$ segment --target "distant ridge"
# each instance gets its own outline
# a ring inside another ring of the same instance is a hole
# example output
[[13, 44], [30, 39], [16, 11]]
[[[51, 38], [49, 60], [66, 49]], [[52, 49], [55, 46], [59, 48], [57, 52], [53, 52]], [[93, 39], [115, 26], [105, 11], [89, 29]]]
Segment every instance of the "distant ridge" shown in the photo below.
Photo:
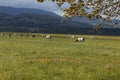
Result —
[[95, 31], [92, 25], [88, 23], [75, 21], [70, 19], [67, 19], [63, 17], [59, 16], [54, 13], [42, 10], [27, 8], [18, 8], [6, 7], [0, 6], [0, 32], [29, 32], [46, 33], [57, 33], [74, 34], [88, 34], [92, 35], [90, 34], [99, 35], [120, 35], [120, 29], [116, 28], [114, 29], [108, 28], [104, 28], [99, 31]]
[[[7, 6], [0, 6], [0, 13], [5, 13], [13, 15], [17, 15], [25, 13], [29, 13], [38, 14], [46, 14], [56, 16], [58, 16], [57, 14], [47, 11], [41, 10], [41, 9], [27, 8], [15, 8]], [[61, 16], [59, 16], [59, 17], [60, 17]]]

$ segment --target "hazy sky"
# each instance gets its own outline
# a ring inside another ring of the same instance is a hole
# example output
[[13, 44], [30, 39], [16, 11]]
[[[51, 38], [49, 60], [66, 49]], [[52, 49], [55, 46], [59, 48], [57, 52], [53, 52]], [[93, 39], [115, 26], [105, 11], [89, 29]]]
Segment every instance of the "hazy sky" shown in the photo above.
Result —
[[14, 7], [27, 8], [37, 8], [50, 11], [54, 12], [61, 15], [62, 13], [58, 8], [56, 4], [51, 2], [47, 2], [49, 1], [43, 3], [39, 3], [35, 0], [0, 0], [0, 6], [10, 6]]

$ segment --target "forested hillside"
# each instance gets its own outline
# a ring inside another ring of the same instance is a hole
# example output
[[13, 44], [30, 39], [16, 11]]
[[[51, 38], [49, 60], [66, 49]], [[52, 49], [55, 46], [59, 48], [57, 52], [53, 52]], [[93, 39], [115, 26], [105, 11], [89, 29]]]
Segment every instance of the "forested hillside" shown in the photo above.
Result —
[[[4, 31], [18, 31], [22, 32], [20, 31], [25, 32], [23, 31], [28, 32], [28, 31], [31, 32], [52, 32], [61, 33], [65, 33], [69, 32], [68, 33], [72, 31], [73, 32], [72, 30], [74, 29], [74, 31], [75, 31], [79, 30], [78, 28], [85, 27], [92, 27], [92, 25], [89, 25], [85, 23], [83, 23], [72, 21], [71, 20], [56, 16], [49, 15], [45, 14], [28, 14], [27, 13], [18, 15], [15, 16], [7, 14], [0, 14], [0, 30], [2, 31], [4, 28]], [[78, 29], [76, 30], [76, 27]]]
[[[38, 12], [41, 12], [42, 13], [20, 13], [19, 12], [16, 14], [11, 14], [12, 13], [14, 12], [9, 12], [11, 13], [9, 14], [9, 13], [2, 9], [0, 12], [0, 31], [3, 32], [29, 32], [46, 33], [58, 33], [75, 34], [86, 34], [103, 35], [120, 35], [120, 28], [102, 28], [98, 31], [96, 31], [92, 25], [92, 24], [84, 22], [80, 22], [68, 19], [65, 18], [57, 15], [53, 13], [48, 13], [50, 12], [44, 11], [42, 12], [42, 10]], [[20, 10], [22, 11], [21, 8]], [[14, 7], [13, 10], [14, 11]], [[3, 10], [3, 12], [1, 11]], [[19, 11], [19, 8], [18, 9]], [[27, 12], [27, 9], [26, 10]], [[29, 9], [28, 10], [29, 12]]]

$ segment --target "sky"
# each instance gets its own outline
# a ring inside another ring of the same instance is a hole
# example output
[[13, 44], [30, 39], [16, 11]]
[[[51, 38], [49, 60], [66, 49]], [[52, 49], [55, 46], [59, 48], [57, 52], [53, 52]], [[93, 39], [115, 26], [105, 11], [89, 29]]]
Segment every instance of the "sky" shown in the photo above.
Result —
[[[46, 10], [52, 12], [53, 12], [59, 15], [63, 15], [64, 13], [60, 10], [56, 4], [48, 1], [41, 3], [37, 2], [37, 0], [0, 0], [0, 6], [9, 6], [13, 7], [26, 8], [36, 8]], [[66, 4], [64, 4], [63, 7], [68, 7], [68, 5]], [[119, 18], [120, 20], [120, 17]]]
[[55, 3], [49, 2], [48, 1], [41, 3], [39, 3], [35, 0], [0, 0], [0, 6], [8, 6], [20, 8], [36, 8], [45, 10], [53, 12], [57, 13], [55, 14], [63, 15], [63, 13], [58, 7]]

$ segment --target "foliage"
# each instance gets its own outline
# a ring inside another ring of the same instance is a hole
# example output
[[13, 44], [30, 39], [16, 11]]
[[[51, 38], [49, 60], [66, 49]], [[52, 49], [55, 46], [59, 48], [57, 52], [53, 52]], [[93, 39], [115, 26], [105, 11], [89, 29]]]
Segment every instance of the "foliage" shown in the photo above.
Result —
[[[98, 30], [102, 23], [105, 22], [107, 26], [111, 26], [110, 27], [114, 25], [118, 24], [118, 22], [111, 22], [110, 19], [120, 19], [120, 1], [118, 0], [49, 0], [47, 1], [51, 1], [55, 2], [61, 9], [62, 4], [68, 3], [70, 6], [69, 8], [64, 8], [63, 11], [65, 12], [64, 16], [68, 17], [77, 16], [82, 17], [80, 16], [85, 16], [89, 19], [91, 20], [92, 19], [98, 19], [100, 20], [97, 24], [95, 28]], [[43, 2], [47, 0], [45, 0], [36, 0], [39, 2]]]

